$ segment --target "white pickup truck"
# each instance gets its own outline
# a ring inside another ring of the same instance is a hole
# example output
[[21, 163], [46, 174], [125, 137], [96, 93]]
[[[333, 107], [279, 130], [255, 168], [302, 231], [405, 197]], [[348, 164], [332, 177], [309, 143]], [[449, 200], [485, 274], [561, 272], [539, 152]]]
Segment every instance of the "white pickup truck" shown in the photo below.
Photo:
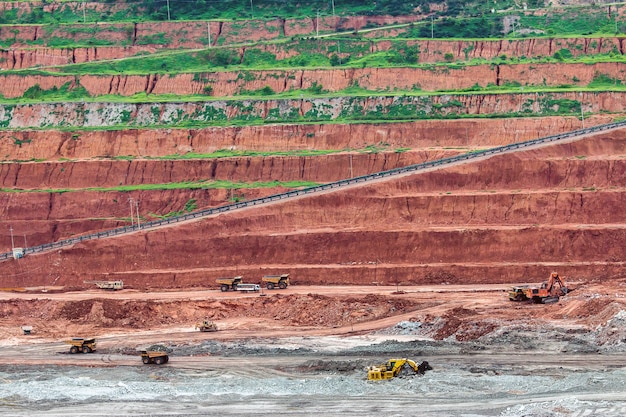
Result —
[[256, 284], [251, 284], [244, 283], [236, 285], [236, 289], [237, 291], [250, 292], [259, 292], [261, 288], [260, 289], [260, 285]]

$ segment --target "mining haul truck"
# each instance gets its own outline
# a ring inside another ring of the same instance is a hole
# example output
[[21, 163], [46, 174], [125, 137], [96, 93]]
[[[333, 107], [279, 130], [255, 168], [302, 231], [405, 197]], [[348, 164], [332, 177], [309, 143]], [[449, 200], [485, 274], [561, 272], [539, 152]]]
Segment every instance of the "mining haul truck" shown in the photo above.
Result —
[[142, 362], [147, 365], [153, 363], [157, 365], [165, 364], [169, 361], [169, 357], [166, 352], [158, 351], [141, 351]]
[[142, 362], [147, 365], [150, 364], [162, 365], [168, 362], [169, 358], [166, 347], [162, 345], [153, 345], [144, 350], [141, 351]]
[[92, 338], [91, 339], [77, 338], [73, 338], [65, 342], [71, 345], [69, 353], [74, 354], [81, 352], [84, 353], [93, 353], [96, 349], [96, 340]]
[[236, 277], [224, 278], [220, 278], [216, 279], [216, 281], [220, 286], [221, 291], [224, 292], [231, 290], [229, 289], [236, 290], [238, 285], [243, 283], [242, 278], [242, 276], [238, 276]]
[[262, 281], [266, 286], [268, 290], [273, 290], [276, 286], [281, 289], [286, 289], [289, 285], [289, 274], [284, 274], [280, 275], [267, 275], [262, 277]]

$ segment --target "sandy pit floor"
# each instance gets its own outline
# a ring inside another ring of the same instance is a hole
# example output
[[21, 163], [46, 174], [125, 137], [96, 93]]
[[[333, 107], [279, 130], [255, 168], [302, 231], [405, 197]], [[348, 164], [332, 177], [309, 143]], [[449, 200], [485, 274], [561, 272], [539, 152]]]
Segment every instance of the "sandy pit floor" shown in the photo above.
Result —
[[[588, 284], [579, 286], [557, 303], [546, 305], [510, 302], [503, 286], [460, 286], [388, 287], [291, 287], [284, 291], [261, 294], [239, 294], [200, 289], [153, 293], [132, 291], [59, 293], [41, 292], [0, 293], [0, 331], [2, 335], [0, 363], [0, 414], [17, 416], [116, 415], [308, 415], [400, 416], [411, 415], [446, 416], [626, 416], [626, 312], [623, 287]], [[366, 381], [367, 367], [399, 356], [429, 362], [433, 368], [424, 375], [383, 381]], [[142, 365], [138, 350], [158, 343], [168, 348], [171, 361], [164, 365]], [[63, 339], [87, 335], [98, 338], [97, 352], [71, 355]], [[193, 327], [198, 316], [214, 319], [220, 330], [204, 334]], [[120, 324], [122, 317], [114, 318], [134, 304], [139, 321], [131, 328]], [[33, 335], [21, 335], [19, 325], [33, 325]], [[165, 317], [158, 308], [164, 303], [169, 308]], [[302, 308], [299, 302], [306, 301], [310, 308]], [[87, 311], [76, 314], [78, 305]]]

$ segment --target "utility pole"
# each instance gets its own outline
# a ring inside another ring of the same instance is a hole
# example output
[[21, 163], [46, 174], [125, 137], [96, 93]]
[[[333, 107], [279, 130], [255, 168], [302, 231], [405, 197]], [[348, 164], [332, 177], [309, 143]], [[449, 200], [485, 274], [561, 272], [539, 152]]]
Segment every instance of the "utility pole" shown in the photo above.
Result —
[[86, 20], [86, 14], [85, 7], [85, 3], [83, 0], [82, 4], [83, 14], [83, 21], [85, 24]]
[[13, 230], [11, 225], [10, 227], [11, 242], [12, 252], [14, 248], [14, 243]]
[[337, 48], [338, 52], [339, 64], [342, 65], [342, 62], [340, 48], [340, 40], [337, 40]]
[[353, 176], [353, 169], [352, 158], [352, 154], [349, 154], [350, 171], [350, 178], [354, 177]]
[[207, 27], [208, 39], [208, 43], [209, 49], [211, 46], [211, 39], [210, 26], [210, 22], [207, 22]]
[[253, 19], [254, 17], [253, 4], [253, 0], [250, 0], [251, 16]]
[[332, 13], [334, 17], [335, 15], [335, 7], [334, 0], [331, 0], [332, 8]]
[[139, 207], [138, 209], [139, 200], [135, 200], [135, 204], [137, 217], [137, 224], [140, 229], [141, 227], [139, 213]]
[[167, 9], [168, 17], [168, 21], [170, 21], [170, 7], [169, 0], [167, 0]]
[[431, 17], [431, 39], [435, 38], [434, 37], [434, 19], [432, 15]]
[[317, 10], [316, 25], [316, 38], [319, 38], [319, 9]]
[[134, 220], [133, 203], [133, 197], [129, 198], [130, 207], [131, 221], [131, 227], [134, 226]]
[[580, 94], [581, 100], [580, 99], [581, 115], [582, 129], [584, 129], [585, 128], [584, 121], [583, 101], [582, 99], [583, 95], [582, 91]]

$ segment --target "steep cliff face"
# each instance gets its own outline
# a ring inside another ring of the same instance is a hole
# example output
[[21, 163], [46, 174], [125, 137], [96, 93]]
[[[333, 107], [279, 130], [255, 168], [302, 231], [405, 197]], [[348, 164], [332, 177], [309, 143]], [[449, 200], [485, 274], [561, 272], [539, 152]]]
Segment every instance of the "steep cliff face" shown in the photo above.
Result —
[[[222, 149], [264, 151], [311, 149], [337, 150], [350, 148], [361, 149], [371, 145], [387, 144], [391, 148], [427, 149], [431, 147], [470, 148], [502, 145], [536, 138], [559, 132], [571, 131], [581, 127], [581, 121], [574, 117], [546, 117], [534, 118], [431, 120], [401, 123], [353, 124], [313, 124], [305, 125], [291, 124], [195, 129], [140, 129], [66, 132], [58, 131], [22, 131], [0, 132], [0, 153], [3, 161], [15, 161], [73, 159], [101, 157], [111, 158], [116, 156], [155, 157], [190, 153], [210, 153]], [[588, 126], [611, 122], [612, 118], [608, 116], [592, 116], [584, 120]]]
[[246, 77], [241, 77], [238, 72], [220, 72], [201, 74], [182, 74], [163, 77], [157, 74], [137, 76], [125, 75], [99, 76], [94, 75], [72, 76], [32, 76], [8, 75], [1, 78], [0, 93], [7, 98], [22, 97], [27, 89], [37, 85], [44, 89], [58, 88], [67, 83], [83, 86], [91, 96], [110, 94], [129, 96], [139, 93], [154, 94], [176, 94], [180, 95], [203, 94], [206, 86], [211, 86], [211, 97], [233, 96], [270, 87], [276, 94], [296, 90], [304, 90], [317, 86], [327, 91], [338, 92], [354, 85], [373, 91], [410, 91], [418, 89], [426, 91], [461, 90], [473, 87], [504, 86], [552, 86], [573, 85], [586, 86], [600, 76], [618, 81], [626, 71], [626, 63], [599, 63], [590, 65], [584, 64], [483, 65], [451, 69], [445, 67], [430, 69], [408, 68], [370, 68], [335, 70], [248, 71]]
[[[141, 222], [154, 220], [177, 213], [183, 213], [194, 208], [209, 208], [244, 199], [252, 199], [286, 191], [283, 187], [276, 187], [264, 189], [183, 189], [139, 190], [130, 192], [112, 191], [104, 192], [88, 191], [56, 193], [0, 193], [0, 215], [5, 222], [10, 222], [15, 238], [15, 246], [34, 246], [69, 238], [76, 235], [85, 234], [130, 225], [137, 222], [136, 217], [138, 210]], [[0, 252], [10, 251], [11, 246], [11, 237], [8, 229], [0, 231]], [[130, 217], [131, 201], [133, 205], [133, 218]]]
[[231, 123], [236, 121], [277, 122], [318, 122], [338, 119], [359, 121], [407, 118], [436, 118], [475, 115], [509, 116], [514, 115], [579, 115], [581, 111], [599, 113], [603, 112], [618, 113], [626, 111], [625, 92], [564, 92], [560, 93], [531, 93], [486, 95], [472, 94], [448, 94], [432, 96], [344, 97], [304, 99], [246, 100], [235, 102], [224, 100], [216, 100], [204, 102], [168, 103], [48, 103], [0, 105], [0, 126], [12, 129], [73, 126], [98, 127], [131, 126], [175, 126], [182, 123], [213, 124]]
[[626, 131], [617, 131], [549, 148], [498, 156], [485, 160], [363, 187], [221, 216], [162, 230], [153, 230], [106, 240], [86, 242], [51, 253], [29, 256], [19, 262], [2, 263], [10, 285], [23, 285], [23, 273], [28, 272], [30, 285], [46, 285], [53, 274], [61, 285], [79, 285], [85, 276], [122, 278], [131, 286], [139, 288], [205, 285], [209, 277], [235, 273], [256, 276], [265, 272], [289, 272], [301, 284], [364, 283], [506, 282], [525, 273], [540, 277], [557, 267], [560, 273], [582, 280], [593, 279], [617, 273], [622, 268], [624, 231], [620, 224], [626, 166], [622, 161], [626, 151]]
[[0, 186], [4, 188], [28, 189], [67, 189], [97, 187], [114, 187], [127, 185], [178, 183], [223, 180], [236, 182], [309, 181], [322, 183], [336, 181], [347, 177], [363, 175], [455, 155], [462, 151], [444, 150], [435, 151], [375, 153], [339, 154], [310, 157], [284, 157], [278, 156], [216, 159], [210, 160], [175, 160], [159, 161], [149, 160], [127, 161], [90, 161], [31, 163], [22, 164], [12, 163], [0, 164]]
[[133, 46], [126, 46], [114, 47], [110, 46], [79, 48], [62, 48], [30, 47], [22, 49], [16, 48], [5, 50], [0, 48], [0, 67], [7, 70], [28, 68], [36, 66], [53, 66], [69, 64], [75, 64], [95, 61], [116, 59], [133, 56], [142, 53], [153, 53], [157, 51], [157, 47], [149, 45], [137, 45]]

